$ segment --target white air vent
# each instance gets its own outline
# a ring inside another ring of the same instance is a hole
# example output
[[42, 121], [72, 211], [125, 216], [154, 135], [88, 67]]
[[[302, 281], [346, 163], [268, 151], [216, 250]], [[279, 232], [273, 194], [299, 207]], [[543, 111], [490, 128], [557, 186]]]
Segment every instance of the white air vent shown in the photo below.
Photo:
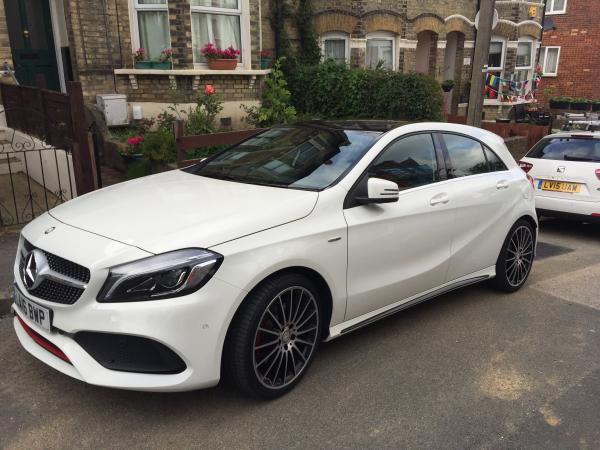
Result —
[[129, 124], [126, 95], [122, 94], [102, 94], [96, 96], [97, 105], [103, 113], [106, 121], [107, 126], [118, 126]]

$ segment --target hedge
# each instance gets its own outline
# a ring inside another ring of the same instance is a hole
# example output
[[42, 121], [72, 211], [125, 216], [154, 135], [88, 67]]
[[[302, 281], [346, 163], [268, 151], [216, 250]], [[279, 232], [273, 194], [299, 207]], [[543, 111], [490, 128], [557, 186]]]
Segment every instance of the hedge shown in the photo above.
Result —
[[309, 116], [313, 118], [336, 119], [360, 118], [406, 120], [441, 120], [443, 103], [441, 87], [437, 81], [431, 77], [418, 74], [405, 74], [382, 70], [352, 69], [332, 61], [313, 66], [295, 65], [287, 70], [286, 77], [291, 94], [291, 101], [300, 116]]

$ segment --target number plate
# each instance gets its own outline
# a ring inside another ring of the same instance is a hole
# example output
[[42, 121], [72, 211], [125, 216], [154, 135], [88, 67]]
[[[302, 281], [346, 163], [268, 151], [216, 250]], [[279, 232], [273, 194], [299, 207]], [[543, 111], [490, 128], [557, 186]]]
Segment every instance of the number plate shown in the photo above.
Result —
[[540, 180], [538, 188], [542, 190], [551, 191], [571, 193], [579, 193], [581, 189], [581, 185], [576, 183], [571, 183], [554, 181], [546, 180]]
[[51, 315], [52, 311], [35, 303], [23, 295], [15, 285], [14, 290], [14, 302], [25, 317], [47, 331], [51, 331]]

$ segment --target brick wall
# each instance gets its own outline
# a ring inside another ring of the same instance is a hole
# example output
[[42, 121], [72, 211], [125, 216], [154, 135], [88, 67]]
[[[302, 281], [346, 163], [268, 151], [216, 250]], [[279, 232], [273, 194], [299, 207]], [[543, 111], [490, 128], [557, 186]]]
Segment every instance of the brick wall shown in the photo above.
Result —
[[594, 99], [600, 98], [596, 81], [600, 70], [600, 11], [596, 3], [583, 0], [567, 0], [566, 14], [559, 14], [547, 16], [554, 22], [556, 29], [544, 32], [542, 46], [561, 46], [557, 77], [543, 77], [541, 87], [542, 93], [549, 88], [554, 90], [552, 95], [556, 95]]

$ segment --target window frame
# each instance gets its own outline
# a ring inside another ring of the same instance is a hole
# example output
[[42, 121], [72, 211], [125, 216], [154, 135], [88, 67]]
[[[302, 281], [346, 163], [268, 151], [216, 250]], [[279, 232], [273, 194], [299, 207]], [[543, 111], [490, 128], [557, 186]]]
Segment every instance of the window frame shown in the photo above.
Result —
[[356, 179], [354, 183], [346, 195], [343, 205], [343, 209], [348, 209], [363, 205], [355, 200], [363, 195], [363, 191], [366, 193], [370, 170], [379, 157], [399, 140], [417, 135], [429, 134], [433, 142], [438, 172], [439, 180], [435, 182], [402, 190], [401, 195], [413, 191], [428, 188], [433, 185], [436, 185], [450, 180], [447, 176], [448, 172], [447, 159], [439, 137], [439, 132], [435, 130], [424, 130], [404, 134], [395, 138], [376, 154], [373, 157], [369, 163]]
[[[488, 66], [488, 71], [499, 71], [503, 73], [506, 60], [507, 40], [503, 38], [494, 36], [490, 40], [490, 45], [493, 43], [501, 43], [502, 47], [501, 54], [501, 62], [500, 66]], [[489, 55], [488, 57], [488, 64], [489, 62]]]
[[[569, 0], [564, 0], [564, 6], [562, 10], [554, 10], [553, 7], [554, 9], [555, 0], [548, 0], [546, 1], [545, 10], [545, 15], [553, 15], [564, 14], [566, 13], [567, 5], [567, 1]], [[551, 7], [549, 10], [549, 5], [551, 5]]]
[[[515, 70], [529, 70], [533, 69], [533, 62], [535, 58], [535, 51], [534, 44], [533, 40], [526, 38], [520, 38], [517, 42], [515, 57]], [[529, 65], [525, 66], [517, 66], [518, 49], [519, 45], [523, 44], [529, 45], [530, 51], [530, 58]]]
[[[543, 77], [558, 77], [558, 71], [560, 59], [561, 47], [559, 46], [547, 46], [540, 48], [540, 52], [543, 52], [543, 54], [540, 54], [540, 59], [542, 64]], [[557, 49], [556, 68], [556, 72], [546, 72], [546, 65], [547, 59], [548, 49]]]
[[[472, 136], [450, 131], [437, 131], [439, 141], [444, 155], [447, 176], [448, 180], [458, 180], [475, 176], [480, 176], [492, 173], [504, 172], [510, 170], [502, 158], [492, 149], [482, 141]], [[446, 134], [454, 135], [473, 140], [479, 143], [481, 147], [481, 150], [488, 167], [488, 171], [480, 173], [461, 176], [456, 177], [451, 175], [454, 169], [446, 143], [443, 136]], [[486, 149], [496, 156], [502, 163], [506, 169], [501, 171], [495, 171], [491, 170], [491, 166], [485, 150]]]
[[[190, 28], [192, 22], [194, 13], [199, 13], [221, 15], [230, 15], [239, 17], [240, 25], [240, 52], [241, 61], [238, 61], [237, 68], [251, 69], [251, 42], [249, 18], [249, 0], [237, 0], [238, 4], [238, 8], [234, 9], [204, 6], [194, 6], [190, 0]], [[202, 62], [197, 60], [197, 56], [194, 51], [194, 36], [192, 28], [190, 30], [191, 35], [193, 64], [195, 69], [204, 69], [208, 67], [207, 62]], [[199, 48], [206, 43], [199, 43], [198, 48]]]
[[365, 38], [365, 69], [371, 69], [367, 64], [367, 53], [368, 43], [369, 39], [376, 40], [387, 40], [391, 41], [392, 47], [392, 68], [389, 70], [396, 71], [397, 69], [397, 57], [398, 53], [397, 46], [397, 36], [390, 32], [380, 31], [368, 33]]
[[[131, 35], [132, 53], [134, 53], [141, 47], [141, 43], [139, 25], [139, 20], [138, 13], [142, 11], [145, 12], [164, 12], [167, 16], [167, 23], [170, 24], [169, 15], [169, 1], [167, 0], [163, 3], [157, 4], [140, 4], [138, 0], [129, 0], [129, 13]], [[172, 48], [170, 29], [170, 26], [167, 32], [168, 32], [169, 40], [169, 48]]]
[[349, 34], [343, 32], [333, 31], [324, 33], [320, 37], [320, 45], [322, 57], [323, 61], [327, 59], [325, 52], [325, 42], [328, 40], [344, 40], [344, 54], [345, 64], [348, 65], [350, 61], [350, 39]]

